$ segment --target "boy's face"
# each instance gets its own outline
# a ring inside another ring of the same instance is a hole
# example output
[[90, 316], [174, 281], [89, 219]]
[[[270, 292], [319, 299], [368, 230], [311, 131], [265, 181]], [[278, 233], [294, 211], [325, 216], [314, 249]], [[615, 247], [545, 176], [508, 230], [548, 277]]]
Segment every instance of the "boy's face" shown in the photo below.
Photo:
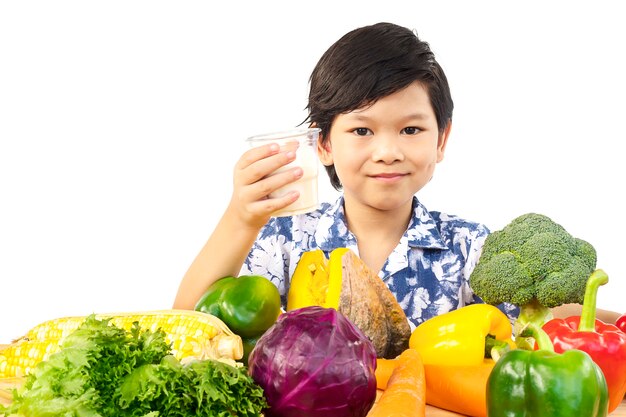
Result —
[[449, 133], [449, 127], [440, 135], [435, 115], [430, 103], [428, 93], [422, 85], [416, 82], [402, 90], [380, 99], [371, 106], [338, 115], [331, 126], [329, 140], [318, 147], [318, 153], [324, 165], [334, 164], [337, 174], [343, 185], [346, 204], [364, 205], [380, 210], [392, 210], [405, 207], [411, 204], [413, 195], [424, 187], [432, 178], [436, 164], [442, 160]]

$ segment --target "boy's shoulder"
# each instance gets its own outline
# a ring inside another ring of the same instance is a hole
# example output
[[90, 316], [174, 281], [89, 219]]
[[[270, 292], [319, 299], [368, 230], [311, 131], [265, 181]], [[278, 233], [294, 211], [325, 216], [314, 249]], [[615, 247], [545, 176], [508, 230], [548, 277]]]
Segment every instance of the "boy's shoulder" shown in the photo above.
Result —
[[438, 211], [429, 211], [434, 220], [439, 224], [444, 225], [448, 227], [458, 227], [478, 229], [488, 229], [486, 225], [482, 223], [467, 219], [458, 215], [450, 214]]
[[430, 215], [437, 226], [437, 228], [443, 236], [448, 235], [460, 235], [471, 236], [475, 238], [487, 236], [491, 231], [485, 224], [475, 221], [467, 219], [458, 215], [445, 213], [440, 211], [429, 211]]

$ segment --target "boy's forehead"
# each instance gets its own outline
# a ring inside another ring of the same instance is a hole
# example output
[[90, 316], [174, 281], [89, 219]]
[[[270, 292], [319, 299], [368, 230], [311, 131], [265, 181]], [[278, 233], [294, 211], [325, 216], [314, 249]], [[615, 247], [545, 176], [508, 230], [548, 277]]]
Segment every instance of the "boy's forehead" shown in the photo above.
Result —
[[382, 97], [378, 98], [356, 108], [342, 113], [343, 115], [356, 120], [364, 120], [369, 118], [381, 108], [390, 107], [395, 107], [395, 112], [400, 114], [404, 118], [423, 119], [430, 118], [434, 112], [427, 88], [419, 82], [414, 82], [406, 87]]
[[[374, 114], [360, 110], [357, 110], [349, 112], [343, 113], [342, 116], [346, 119], [357, 121], [368, 121], [372, 120], [376, 118]], [[403, 119], [420, 120], [427, 120], [432, 119], [432, 112], [424, 111], [425, 112], [417, 111], [410, 111], [413, 109], [407, 109], [407, 112], [404, 114], [400, 113], [396, 114]]]
[[388, 100], [398, 96], [409, 94], [416, 95], [429, 99], [430, 97], [428, 86], [417, 80], [402, 87], [394, 90], [384, 95], [376, 97], [368, 97], [355, 107], [352, 111], [362, 111], [372, 107], [373, 105], [382, 100]]

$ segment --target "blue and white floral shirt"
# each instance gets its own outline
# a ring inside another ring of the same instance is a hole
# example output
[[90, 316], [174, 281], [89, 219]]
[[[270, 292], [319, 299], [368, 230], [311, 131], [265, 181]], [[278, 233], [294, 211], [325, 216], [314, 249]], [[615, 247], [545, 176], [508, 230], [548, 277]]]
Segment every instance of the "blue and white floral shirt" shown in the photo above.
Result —
[[[481, 302], [469, 287], [469, 277], [479, 257], [484, 240], [489, 233], [487, 226], [438, 212], [429, 212], [414, 196], [413, 201], [413, 214], [406, 231], [378, 274], [385, 282], [404, 310], [412, 329], [427, 319], [459, 308], [465, 305]], [[267, 277], [278, 287], [284, 307], [291, 277], [302, 254], [306, 251], [321, 249], [328, 256], [333, 249], [346, 246], [358, 254], [356, 237], [348, 230], [343, 205], [343, 197], [339, 197], [335, 204], [323, 203], [319, 209], [313, 212], [296, 216], [272, 218], [261, 230], [241, 270], [241, 274], [255, 274]]]

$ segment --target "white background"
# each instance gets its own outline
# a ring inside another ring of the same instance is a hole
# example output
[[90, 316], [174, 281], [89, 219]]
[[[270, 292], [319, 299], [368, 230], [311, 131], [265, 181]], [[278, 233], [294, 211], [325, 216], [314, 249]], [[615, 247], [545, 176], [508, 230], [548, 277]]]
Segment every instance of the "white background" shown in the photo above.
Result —
[[[532, 211], [546, 214], [598, 249], [598, 265], [609, 273], [610, 283], [599, 291], [599, 307], [625, 312], [626, 278], [624, 263], [625, 210], [623, 202], [626, 76], [624, 49], [626, 34], [620, 2], [467, 2], [376, 1], [373, 7], [362, 1], [315, 1], [311, 2], [109, 1], [1, 2], [0, 11], [0, 343], [7, 343], [41, 321], [67, 315], [170, 308], [183, 274], [217, 222], [230, 196], [232, 167], [243, 149], [243, 140], [250, 135], [294, 127], [304, 120], [309, 75], [320, 55], [349, 29], [386, 20], [413, 28], [429, 43], [449, 77], [455, 104], [454, 123], [447, 153], [432, 182], [418, 195], [427, 207], [485, 223], [494, 231], [518, 215]], [[320, 180], [322, 199], [335, 199], [324, 172]]]

